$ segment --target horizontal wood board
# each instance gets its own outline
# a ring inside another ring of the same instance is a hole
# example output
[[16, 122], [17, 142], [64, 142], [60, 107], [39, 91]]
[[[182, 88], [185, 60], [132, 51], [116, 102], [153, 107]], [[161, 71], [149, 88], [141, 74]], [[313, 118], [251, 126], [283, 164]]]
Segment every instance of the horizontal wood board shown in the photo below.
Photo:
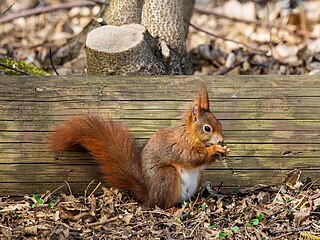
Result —
[[179, 124], [184, 111], [191, 105], [195, 93], [198, 89], [200, 80], [204, 80], [209, 92], [211, 109], [222, 122], [226, 142], [232, 150], [231, 154], [221, 162], [212, 163], [204, 173], [204, 179], [212, 181], [215, 186], [223, 182], [224, 189], [252, 186], [256, 184], [276, 184], [282, 182], [289, 169], [302, 168], [302, 178], [311, 178], [317, 181], [320, 177], [320, 76], [208, 76], [114, 77], [1, 77], [0, 83], [0, 195], [19, 195], [41, 193], [64, 185], [63, 191], [68, 191], [65, 181], [69, 183], [74, 193], [83, 193], [91, 180], [102, 181], [102, 177], [97, 167], [88, 154], [74, 149], [57, 155], [47, 151], [47, 136], [56, 124], [73, 116], [89, 112], [118, 118], [128, 124], [141, 147], [154, 132], [161, 128]]

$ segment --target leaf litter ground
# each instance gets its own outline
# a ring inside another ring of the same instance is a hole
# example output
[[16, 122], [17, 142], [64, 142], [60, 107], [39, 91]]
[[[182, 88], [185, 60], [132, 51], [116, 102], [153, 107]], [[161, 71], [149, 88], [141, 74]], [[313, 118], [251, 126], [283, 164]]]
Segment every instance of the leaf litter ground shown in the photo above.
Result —
[[0, 198], [0, 239], [143, 239], [320, 239], [320, 189], [313, 189], [314, 182], [301, 183], [295, 174], [299, 174], [299, 170], [288, 173], [285, 182], [278, 186], [257, 186], [245, 189], [236, 189], [237, 193], [225, 195], [211, 189], [211, 185], [207, 182], [196, 197], [173, 208], [165, 210], [157, 208], [147, 208], [136, 202], [130, 193], [103, 187], [87, 196], [59, 195], [48, 192], [42, 195], [26, 196], [20, 199], [7, 197]]
[[[0, 197], [0, 239], [185, 239], [320, 239], [320, 189], [314, 189], [312, 181], [300, 183], [298, 170], [289, 173], [283, 184], [276, 186], [258, 186], [247, 189], [236, 189], [236, 193], [225, 195], [221, 192], [213, 191], [208, 186], [201, 191], [197, 197], [168, 210], [146, 208], [136, 202], [129, 193], [113, 189], [103, 188], [87, 196], [78, 196], [59, 194], [48, 192], [42, 195], [27, 196], [20, 199], [8, 197]], [[187, 41], [193, 61], [196, 74], [320, 74], [320, 1], [303, 1], [303, 5], [290, 8], [270, 3], [269, 9], [249, 1], [242, 3], [232, 0], [211, 2], [202, 0], [196, 7]], [[0, 54], [32, 63], [53, 73], [48, 60], [49, 48], [53, 48], [53, 53], [67, 44], [69, 40], [78, 35], [99, 11], [99, 6], [92, 8], [78, 7], [68, 11], [60, 11], [23, 18], [1, 25]], [[61, 75], [72, 74], [82, 74], [85, 64], [83, 50], [71, 55], [72, 43], [70, 48], [64, 48], [68, 56], [75, 55], [73, 59], [65, 58], [55, 65]], [[26, 9], [37, 5], [37, 1], [17, 1], [10, 10], [11, 1], [5, 0], [1, 6], [1, 13], [7, 10], [7, 15], [15, 8]], [[220, 36], [214, 38], [211, 33]], [[241, 43], [229, 41], [231, 39]], [[51, 1], [55, 3], [64, 1]], [[285, 3], [290, 1], [277, 1]], [[270, 20], [266, 22], [267, 15]]]
[[[194, 64], [195, 74], [247, 74], [251, 75], [270, 74], [320, 74], [320, 1], [316, 0], [243, 1], [231, 0], [198, 0], [192, 17], [187, 40], [187, 45]], [[0, 24], [0, 59], [5, 56], [31, 63], [55, 75], [52, 65], [56, 68], [60, 75], [77, 74], [83, 74], [86, 62], [83, 49], [85, 37], [88, 30], [97, 27], [97, 23], [93, 24], [93, 18], [105, 15], [102, 5], [80, 6], [69, 8], [62, 9], [68, 2], [57, 0], [51, 0], [46, 4], [38, 0], [24, 1], [4, 0], [0, 7], [0, 21], [2, 13], [5, 17], [25, 9], [37, 10], [45, 5], [59, 4], [60, 9], [38, 15], [16, 18], [12, 21]], [[50, 49], [52, 49], [52, 59], [50, 59]], [[0, 65], [0, 73], [3, 71]]]

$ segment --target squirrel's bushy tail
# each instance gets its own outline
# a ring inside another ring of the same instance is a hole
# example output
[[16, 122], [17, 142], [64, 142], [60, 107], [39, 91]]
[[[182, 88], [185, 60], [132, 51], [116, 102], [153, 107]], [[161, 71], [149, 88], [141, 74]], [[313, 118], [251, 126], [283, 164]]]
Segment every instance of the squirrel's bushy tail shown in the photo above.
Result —
[[56, 152], [65, 150], [75, 145], [79, 145], [88, 150], [98, 163], [106, 181], [113, 187], [128, 190], [134, 193], [138, 199], [143, 201], [147, 194], [142, 175], [142, 172], [140, 156], [134, 140], [128, 129], [120, 123], [110, 120], [103, 120], [92, 115], [85, 115], [80, 117], [76, 117], [64, 122], [56, 127], [54, 132], [49, 136], [50, 150]]

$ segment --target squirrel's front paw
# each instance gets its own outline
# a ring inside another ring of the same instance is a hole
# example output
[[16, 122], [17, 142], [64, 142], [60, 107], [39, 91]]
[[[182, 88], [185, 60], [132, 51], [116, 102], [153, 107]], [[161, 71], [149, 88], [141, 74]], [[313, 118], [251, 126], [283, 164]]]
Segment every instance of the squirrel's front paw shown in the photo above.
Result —
[[229, 147], [225, 145], [226, 146], [222, 146], [225, 148], [225, 155], [228, 155], [230, 152], [231, 151]]
[[216, 144], [218, 145], [214, 145], [210, 147], [209, 146], [210, 152], [212, 155], [217, 154], [225, 156], [229, 154], [230, 152], [230, 148], [228, 146], [224, 145], [225, 146], [220, 145]]

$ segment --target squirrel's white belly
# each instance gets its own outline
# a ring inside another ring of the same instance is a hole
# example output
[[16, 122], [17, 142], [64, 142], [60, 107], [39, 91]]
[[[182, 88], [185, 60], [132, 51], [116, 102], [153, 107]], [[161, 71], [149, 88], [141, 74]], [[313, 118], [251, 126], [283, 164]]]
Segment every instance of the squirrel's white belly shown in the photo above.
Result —
[[180, 201], [188, 200], [190, 196], [191, 198], [195, 192], [196, 192], [200, 178], [202, 170], [206, 167], [205, 166], [201, 166], [201, 167], [194, 169], [190, 169], [192, 170], [181, 168], [180, 170], [181, 184], [181, 188]]

